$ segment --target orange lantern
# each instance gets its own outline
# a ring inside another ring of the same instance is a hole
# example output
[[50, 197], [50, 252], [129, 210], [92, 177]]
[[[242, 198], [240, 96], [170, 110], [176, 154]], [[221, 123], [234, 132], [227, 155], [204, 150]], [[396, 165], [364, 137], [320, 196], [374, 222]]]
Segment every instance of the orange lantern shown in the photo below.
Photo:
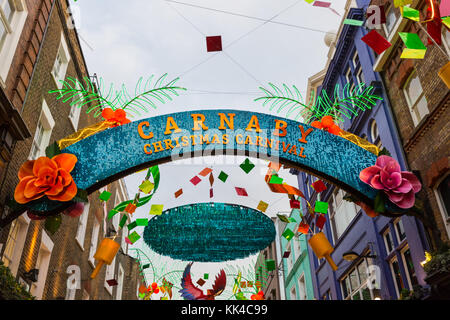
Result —
[[92, 273], [91, 276], [92, 279], [95, 279], [98, 273], [102, 267], [104, 263], [108, 264], [109, 265], [111, 264], [118, 251], [120, 247], [120, 244], [119, 244], [113, 240], [108, 238], [106, 238], [102, 240], [102, 241], [94, 256], [95, 259], [99, 261], [96, 267]]
[[308, 240], [308, 242], [317, 257], [317, 258], [322, 259], [320, 258], [325, 258], [335, 272], [338, 268], [332, 259], [330, 255], [334, 250], [334, 249], [331, 245], [323, 232], [321, 232], [316, 234]]

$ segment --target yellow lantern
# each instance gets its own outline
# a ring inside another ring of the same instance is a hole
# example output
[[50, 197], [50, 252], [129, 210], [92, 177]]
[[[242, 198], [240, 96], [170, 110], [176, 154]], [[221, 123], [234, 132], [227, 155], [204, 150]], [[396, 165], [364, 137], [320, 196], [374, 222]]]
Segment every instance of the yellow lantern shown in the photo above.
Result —
[[332, 259], [330, 255], [334, 250], [334, 249], [331, 245], [323, 232], [321, 232], [316, 234], [308, 240], [308, 242], [315, 254], [319, 259], [324, 258], [325, 258], [330, 265], [335, 272], [338, 268]]
[[107, 238], [103, 239], [99, 247], [94, 256], [95, 259], [99, 261], [96, 267], [92, 273], [91, 276], [92, 279], [95, 279], [98, 273], [102, 267], [104, 263], [108, 264], [109, 265], [111, 264], [118, 251], [120, 247], [118, 243], [111, 239]]

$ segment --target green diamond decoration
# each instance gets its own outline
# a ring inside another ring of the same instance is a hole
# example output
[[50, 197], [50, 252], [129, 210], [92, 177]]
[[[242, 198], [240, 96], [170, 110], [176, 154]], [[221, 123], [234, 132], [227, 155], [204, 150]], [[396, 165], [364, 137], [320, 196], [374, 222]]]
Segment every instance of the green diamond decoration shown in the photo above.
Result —
[[225, 183], [228, 178], [228, 174], [227, 174], [224, 172], [222, 170], [218, 177], [218, 179]]
[[135, 231], [133, 233], [128, 236], [128, 238], [130, 241], [130, 242], [134, 244], [137, 241], [142, 237]]
[[280, 177], [276, 175], [272, 175], [271, 179], [270, 179], [269, 183], [276, 184], [282, 184], [283, 182], [283, 178], [280, 178]]
[[148, 224], [148, 219], [144, 219], [146, 218], [142, 219], [136, 219], [137, 226], [147, 226]]
[[111, 219], [114, 215], [118, 213], [120, 211], [118, 211], [114, 209], [113, 209], [109, 211], [108, 215], [108, 219]]
[[148, 214], [153, 215], [161, 215], [163, 210], [163, 205], [152, 205], [151, 208], [150, 213]]
[[287, 229], [283, 232], [282, 236], [286, 238], [288, 240], [292, 239], [294, 236], [294, 234], [292, 230], [288, 229]]
[[241, 169], [247, 174], [256, 166], [247, 158], [240, 166]]
[[209, 278], [209, 274], [207, 273], [205, 273], [203, 278], [206, 280], [210, 279]]
[[328, 204], [327, 202], [317, 201], [316, 200], [315, 207], [315, 212], [324, 213], [322, 214], [327, 214], [328, 208]]
[[125, 224], [127, 220], [127, 216], [128, 215], [124, 214], [120, 221], [119, 225], [120, 229], [121, 227], [122, 229]]
[[283, 222], [288, 223], [290, 222], [288, 217], [285, 215], [277, 214], [278, 218]]
[[128, 230], [131, 230], [135, 228], [136, 226], [137, 228], [137, 224], [136, 221], [133, 222], [127, 225]]
[[99, 195], [99, 199], [102, 201], [108, 201], [110, 199], [111, 195], [111, 193], [107, 191], [104, 191]]
[[146, 194], [150, 194], [153, 189], [154, 189], [154, 184], [147, 180], [145, 180], [139, 187], [140, 191], [141, 191]]

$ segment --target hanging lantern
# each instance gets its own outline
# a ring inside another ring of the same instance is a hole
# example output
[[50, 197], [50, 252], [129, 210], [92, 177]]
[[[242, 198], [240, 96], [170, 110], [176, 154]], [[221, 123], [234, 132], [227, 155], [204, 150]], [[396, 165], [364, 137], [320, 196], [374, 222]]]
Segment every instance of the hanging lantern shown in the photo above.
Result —
[[92, 279], [95, 279], [98, 273], [102, 267], [104, 263], [110, 265], [112, 262], [120, 247], [120, 244], [119, 244], [113, 240], [108, 238], [104, 238], [106, 239], [103, 239], [97, 251], [94, 256], [95, 259], [99, 261], [96, 267], [92, 273], [91, 276]]
[[442, 80], [447, 86], [450, 90], [450, 61], [440, 69], [438, 73], [439, 76]]
[[335, 272], [338, 268], [332, 259], [330, 255], [334, 250], [334, 249], [331, 245], [323, 232], [321, 232], [316, 234], [308, 240], [308, 242], [318, 259], [325, 258]]

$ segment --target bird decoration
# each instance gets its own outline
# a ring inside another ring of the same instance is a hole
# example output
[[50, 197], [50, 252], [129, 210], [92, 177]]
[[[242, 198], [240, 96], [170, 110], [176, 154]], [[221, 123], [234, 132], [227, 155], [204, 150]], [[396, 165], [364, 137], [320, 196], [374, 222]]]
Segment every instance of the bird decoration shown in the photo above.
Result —
[[225, 271], [222, 269], [215, 279], [212, 289], [208, 290], [206, 296], [202, 290], [198, 288], [193, 284], [190, 272], [193, 262], [190, 262], [186, 267], [184, 271], [183, 276], [181, 280], [181, 285], [182, 289], [179, 291], [182, 297], [186, 300], [213, 300], [223, 292], [226, 286], [226, 278]]

